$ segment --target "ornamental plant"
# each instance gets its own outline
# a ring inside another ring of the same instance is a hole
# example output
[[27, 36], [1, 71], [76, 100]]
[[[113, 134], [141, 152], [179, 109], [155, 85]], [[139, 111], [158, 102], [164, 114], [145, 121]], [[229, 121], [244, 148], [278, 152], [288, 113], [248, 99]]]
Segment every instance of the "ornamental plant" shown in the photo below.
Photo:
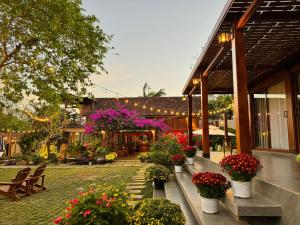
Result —
[[141, 152], [143, 153], [139, 153], [137, 157], [139, 160], [149, 160], [150, 158], [150, 152]]
[[186, 157], [191, 158], [193, 158], [195, 156], [196, 152], [196, 148], [193, 146], [187, 146], [183, 148], [183, 151], [186, 156]]
[[150, 225], [148, 224], [155, 225], [185, 225], [185, 218], [182, 211], [181, 212], [180, 206], [176, 204], [171, 202], [167, 199], [153, 198], [148, 198], [138, 202], [133, 209], [135, 212], [131, 213], [129, 217], [129, 224], [132, 225]]
[[110, 153], [106, 155], [105, 156], [105, 160], [110, 163], [116, 160], [117, 158], [117, 153], [113, 152]]
[[256, 176], [258, 172], [262, 169], [262, 165], [258, 159], [250, 155], [246, 154], [238, 154], [236, 155], [231, 155], [226, 157], [219, 163], [223, 170], [230, 175], [232, 180], [237, 181], [243, 182], [247, 182], [251, 181], [252, 178]]
[[155, 165], [146, 169], [145, 174], [145, 178], [147, 182], [158, 181], [166, 181], [168, 178], [170, 174], [170, 170], [164, 166], [160, 165]]
[[185, 160], [185, 156], [181, 154], [175, 154], [177, 155], [173, 155], [171, 158], [171, 162], [172, 160], [173, 165], [178, 166], [182, 166], [184, 164]]
[[217, 173], [208, 172], [200, 173], [202, 172], [195, 174], [194, 174], [192, 178], [192, 182], [197, 186], [198, 191], [202, 197], [207, 198], [215, 198], [217, 199], [222, 197], [225, 196], [226, 191], [230, 188], [230, 182], [228, 182], [226, 178], [222, 175]]
[[103, 189], [95, 189], [91, 188], [86, 192], [79, 192], [77, 197], [69, 201], [67, 207], [64, 211], [61, 216], [59, 216], [54, 220], [54, 224], [67, 225], [83, 225], [87, 224], [92, 225], [105, 224], [109, 225], [110, 224], [114, 225], [125, 224], [127, 223], [128, 206], [127, 202], [129, 198], [129, 194], [120, 191], [112, 188], [107, 190], [107, 192], [103, 192]]

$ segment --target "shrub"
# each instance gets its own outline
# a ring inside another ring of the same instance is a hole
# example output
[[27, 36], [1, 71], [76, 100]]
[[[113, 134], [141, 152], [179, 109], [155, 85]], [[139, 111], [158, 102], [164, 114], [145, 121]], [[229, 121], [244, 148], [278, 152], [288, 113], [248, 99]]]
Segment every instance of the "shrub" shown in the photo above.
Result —
[[39, 155], [33, 155], [31, 158], [31, 160], [33, 164], [33, 165], [37, 165], [43, 162], [45, 160]]
[[57, 155], [54, 153], [50, 153], [48, 157], [49, 162], [55, 164], [57, 164], [59, 160], [58, 159]]
[[181, 153], [181, 146], [177, 141], [176, 137], [168, 135], [168, 136], [163, 137], [161, 138], [155, 143], [151, 146], [150, 150], [151, 152], [158, 151], [163, 151], [171, 155], [173, 155]]
[[106, 161], [111, 163], [112, 162], [116, 160], [117, 158], [117, 153], [113, 152], [111, 153], [110, 153], [106, 155], [105, 154], [105, 159]]
[[202, 197], [207, 198], [220, 198], [224, 196], [226, 192], [226, 190], [230, 187], [230, 183], [227, 181], [225, 177], [220, 174], [216, 173], [208, 172], [203, 172], [205, 173], [200, 173], [194, 174], [192, 178], [192, 182], [196, 185], [199, 192]]
[[135, 224], [144, 225], [152, 224], [155, 225], [185, 225], [185, 218], [180, 208], [180, 206], [165, 199], [154, 198], [154, 199], [149, 198], [138, 202], [134, 207], [135, 212], [130, 215], [129, 220], [129, 224], [132, 225], [137, 225]]
[[128, 205], [127, 203], [129, 196], [128, 194], [115, 189], [110, 189], [106, 192], [103, 192], [103, 189], [94, 189], [90, 188], [90, 190], [86, 192], [82, 192], [74, 199], [69, 201], [68, 206], [65, 211], [63, 216], [57, 217], [54, 221], [55, 224], [67, 225], [74, 225], [85, 224], [96, 225], [100, 224], [107, 225], [114, 225], [127, 224]]
[[168, 178], [170, 174], [170, 173], [169, 169], [163, 166], [159, 165], [155, 165], [146, 169], [145, 173], [145, 177], [146, 181], [151, 182], [155, 180], [160, 181], [166, 181]]
[[143, 153], [139, 153], [137, 157], [138, 159], [142, 160], [146, 160], [150, 159], [150, 152], [141, 152]]
[[191, 158], [195, 156], [196, 152], [197, 149], [193, 146], [186, 146], [183, 150], [183, 151], [186, 156], [187, 157]]
[[256, 176], [258, 172], [262, 169], [262, 166], [259, 160], [252, 156], [247, 154], [239, 154], [235, 155], [231, 155], [224, 158], [220, 163], [220, 165], [226, 173], [227, 173], [231, 176], [232, 180], [237, 181], [246, 182], [251, 181], [252, 178]]
[[168, 153], [161, 151], [153, 151], [152, 153], [151, 151], [150, 158], [151, 162], [153, 162], [153, 163], [165, 166], [170, 169], [172, 168], [172, 164], [170, 159], [170, 155]]
[[185, 156], [181, 154], [176, 154], [178, 155], [173, 155], [171, 158], [171, 160], [173, 164], [173, 165], [178, 166], [182, 166], [184, 164], [185, 160]]

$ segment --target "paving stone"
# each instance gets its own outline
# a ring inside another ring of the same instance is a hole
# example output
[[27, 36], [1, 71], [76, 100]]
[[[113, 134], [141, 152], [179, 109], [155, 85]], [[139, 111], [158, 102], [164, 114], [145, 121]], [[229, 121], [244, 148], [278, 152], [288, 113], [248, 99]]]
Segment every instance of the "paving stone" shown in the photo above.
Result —
[[128, 183], [128, 186], [144, 186], [145, 182], [131, 182], [133, 183]]
[[137, 185], [135, 186], [127, 186], [126, 189], [131, 190], [141, 190], [145, 188], [145, 185]]
[[140, 194], [142, 190], [129, 190], [129, 193], [132, 194]]
[[131, 198], [134, 200], [139, 200], [143, 199], [143, 195], [138, 195], [135, 194], [131, 195]]

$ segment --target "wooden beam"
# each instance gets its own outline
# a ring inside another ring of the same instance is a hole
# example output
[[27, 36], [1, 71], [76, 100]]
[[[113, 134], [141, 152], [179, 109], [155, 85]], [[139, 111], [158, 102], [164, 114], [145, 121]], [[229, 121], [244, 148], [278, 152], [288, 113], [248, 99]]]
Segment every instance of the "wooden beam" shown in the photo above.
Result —
[[188, 96], [191, 96], [193, 94], [197, 87], [195, 86], [194, 86], [189, 93]]
[[214, 58], [209, 65], [205, 70], [203, 73], [203, 77], [204, 77], [208, 76], [210, 71], [216, 63], [218, 60], [220, 56], [223, 52], [225, 48], [226, 47], [222, 46]]
[[237, 149], [238, 153], [244, 153], [251, 154], [251, 141], [249, 123], [249, 117], [247, 91], [248, 93], [247, 86], [247, 76], [246, 61], [244, 45], [244, 38], [243, 31], [237, 28], [234, 24], [233, 29], [234, 36], [232, 40], [232, 55], [233, 77], [234, 101], [234, 108], [236, 124], [236, 133]]
[[208, 107], [208, 91], [207, 80], [208, 80], [207, 76], [201, 78], [201, 107], [202, 125], [202, 140], [203, 154], [202, 156], [206, 158], [210, 158], [209, 138], [209, 134]]
[[192, 124], [192, 117], [193, 119], [192, 114], [193, 110], [192, 105], [192, 95], [188, 95], [188, 143], [191, 147], [193, 145], [193, 141], [192, 139], [193, 135]]
[[224, 139], [226, 144], [226, 148], [228, 144], [228, 130], [227, 115], [225, 111], [223, 114], [224, 128]]
[[253, 0], [253, 1], [242, 16], [241, 17], [237, 23], [237, 29], [243, 29], [246, 25], [253, 14], [261, 4], [264, 1], [262, 0]]

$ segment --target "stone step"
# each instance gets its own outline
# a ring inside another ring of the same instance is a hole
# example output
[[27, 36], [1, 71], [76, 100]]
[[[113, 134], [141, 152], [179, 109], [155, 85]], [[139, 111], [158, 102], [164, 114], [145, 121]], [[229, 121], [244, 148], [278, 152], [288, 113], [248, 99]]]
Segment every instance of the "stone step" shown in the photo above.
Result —
[[175, 175], [171, 175], [169, 178], [168, 182], [165, 182], [165, 194], [167, 199], [171, 200], [171, 202], [175, 203], [179, 205], [180, 205], [181, 209], [183, 212], [186, 219], [186, 224], [184, 225], [194, 225], [198, 224], [195, 219], [191, 210], [180, 189], [176, 180]]
[[[225, 208], [227, 208], [234, 216], [239, 217], [281, 217], [281, 205], [255, 192], [253, 192], [252, 198], [248, 199], [236, 198], [234, 197], [231, 188], [227, 193], [225, 198], [222, 199], [221, 202]], [[198, 172], [204, 172], [209, 171], [221, 173], [229, 179], [231, 178], [226, 174], [224, 174], [218, 164], [207, 159], [201, 158], [203, 159], [197, 158], [194, 165], [184, 165], [191, 175], [192, 175]]]
[[132, 182], [127, 184], [129, 185], [127, 186], [142, 186], [146, 183], [144, 182]]
[[132, 200], [134, 201], [143, 199], [143, 195], [136, 194], [132, 194], [131, 197]]
[[140, 194], [142, 190], [129, 190], [127, 191], [131, 194], [136, 194], [134, 195], [139, 194]]
[[176, 173], [175, 176], [181, 190], [189, 206], [192, 211], [195, 218], [198, 224], [203, 225], [221, 225], [219, 224], [226, 225], [248, 225], [248, 223], [244, 221], [238, 221], [226, 210], [225, 210], [223, 206], [219, 205], [219, 212], [216, 214], [207, 214], [201, 211], [201, 201], [200, 196], [195, 185], [192, 182], [192, 175], [184, 169], [182, 173]]
[[125, 188], [128, 190], [140, 190], [145, 188], [145, 185], [129, 185]]

